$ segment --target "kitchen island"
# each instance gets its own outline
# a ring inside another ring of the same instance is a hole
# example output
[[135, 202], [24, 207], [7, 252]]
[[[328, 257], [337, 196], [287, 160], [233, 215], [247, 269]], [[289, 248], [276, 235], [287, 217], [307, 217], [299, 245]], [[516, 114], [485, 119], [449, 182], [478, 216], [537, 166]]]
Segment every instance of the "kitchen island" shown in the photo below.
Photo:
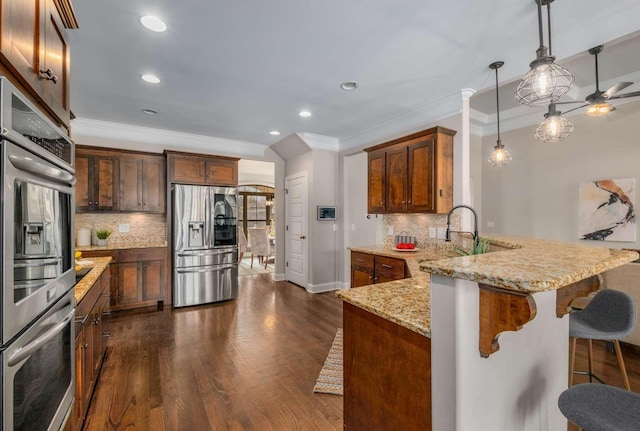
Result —
[[[493, 238], [492, 243], [503, 250], [481, 255], [429, 260], [417, 257], [407, 257], [407, 268], [418, 266], [423, 273], [409, 272], [413, 278], [341, 291], [337, 295], [344, 300], [345, 427], [357, 430], [372, 426], [365, 415], [354, 416], [354, 412], [385, 408], [404, 421], [408, 413], [414, 416], [409, 423], [401, 422], [403, 429], [465, 430], [566, 429], [566, 421], [557, 408], [557, 397], [567, 387], [568, 318], [563, 318], [573, 297], [587, 294], [599, 286], [597, 274], [637, 259], [638, 253], [537, 239], [501, 236]], [[392, 412], [405, 398], [396, 396], [399, 390], [388, 391], [385, 385], [404, 385], [400, 379], [387, 380], [385, 374], [405, 369], [405, 379], [411, 382], [407, 395], [413, 392], [419, 406], [407, 412]], [[364, 380], [363, 374], [350, 375], [373, 353], [380, 356], [377, 363], [388, 363], [388, 368], [378, 367], [379, 376], [370, 376], [367, 387], [352, 395], [349, 391]], [[393, 343], [397, 333], [405, 334], [418, 333], [424, 341], [414, 337], [409, 338], [416, 348], [413, 353], [420, 361], [402, 362], [409, 350], [399, 353]], [[361, 321], [369, 321], [370, 332], [361, 331]], [[374, 253], [377, 247], [352, 249]], [[369, 337], [373, 340], [368, 347], [360, 339]], [[415, 386], [427, 387], [416, 394]], [[385, 424], [386, 429], [394, 429], [394, 424]]]

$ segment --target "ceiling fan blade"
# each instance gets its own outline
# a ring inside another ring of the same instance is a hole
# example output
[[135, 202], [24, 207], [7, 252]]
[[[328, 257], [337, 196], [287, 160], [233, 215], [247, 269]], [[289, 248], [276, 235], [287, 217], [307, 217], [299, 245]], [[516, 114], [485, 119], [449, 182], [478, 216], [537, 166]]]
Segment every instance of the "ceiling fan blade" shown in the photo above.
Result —
[[610, 100], [613, 99], [627, 98], [632, 97], [636, 97], [640, 96], [640, 91], [638, 91], [634, 92], [616, 95], [609, 98]]
[[607, 90], [603, 95], [606, 98], [610, 98], [620, 91], [629, 86], [633, 84], [632, 82], [619, 82]]
[[562, 114], [564, 115], [568, 113], [585, 107], [591, 105], [588, 103], [586, 104], [584, 104], [581, 106], [573, 108], [567, 111], [563, 111]]

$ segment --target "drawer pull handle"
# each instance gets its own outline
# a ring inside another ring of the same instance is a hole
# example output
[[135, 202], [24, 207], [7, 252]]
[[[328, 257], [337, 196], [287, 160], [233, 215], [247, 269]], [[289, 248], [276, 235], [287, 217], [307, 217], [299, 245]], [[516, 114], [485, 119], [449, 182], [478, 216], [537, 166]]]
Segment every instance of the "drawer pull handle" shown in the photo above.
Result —
[[58, 77], [54, 75], [52, 69], [48, 68], [48, 69], [41, 68], [40, 71], [40, 78], [52, 81], [56, 85], [58, 81]]
[[388, 269], [392, 269], [393, 267], [391, 265], [383, 264], [381, 266]]

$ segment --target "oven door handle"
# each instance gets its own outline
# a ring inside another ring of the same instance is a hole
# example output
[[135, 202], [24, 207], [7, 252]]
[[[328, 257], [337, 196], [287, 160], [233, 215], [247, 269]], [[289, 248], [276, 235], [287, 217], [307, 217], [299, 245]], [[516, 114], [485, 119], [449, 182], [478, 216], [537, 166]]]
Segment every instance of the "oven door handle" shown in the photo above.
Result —
[[49, 166], [29, 158], [15, 154], [10, 154], [9, 159], [16, 168], [20, 170], [26, 171], [46, 179], [52, 180], [59, 183], [67, 184], [71, 186], [75, 185], [77, 181], [73, 174], [57, 168], [53, 166]]
[[45, 333], [26, 345], [20, 348], [9, 358], [8, 363], [9, 366], [14, 366], [35, 352], [64, 329], [67, 324], [71, 321], [75, 313], [75, 309], [72, 309], [70, 313], [60, 322], [55, 325]]

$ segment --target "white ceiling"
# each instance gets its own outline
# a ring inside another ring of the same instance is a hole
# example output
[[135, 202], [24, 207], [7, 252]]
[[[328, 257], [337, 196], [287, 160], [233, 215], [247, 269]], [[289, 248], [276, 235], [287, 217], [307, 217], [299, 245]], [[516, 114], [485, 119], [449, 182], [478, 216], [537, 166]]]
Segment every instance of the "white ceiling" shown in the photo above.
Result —
[[[95, 120], [178, 132], [269, 146], [294, 133], [308, 133], [338, 138], [342, 149], [365, 145], [421, 127], [459, 111], [462, 88], [492, 89], [495, 79], [487, 64], [498, 59], [506, 62], [500, 73], [501, 83], [514, 81], [526, 72], [538, 46], [536, 3], [532, 0], [458, 0], [454, 1], [410, 0], [322, 0], [238, 0], [234, 1], [172, 0], [112, 0], [108, 1], [75, 1], [74, 6], [81, 28], [71, 32], [72, 66], [71, 106], [75, 115], [81, 120]], [[593, 80], [593, 59], [584, 52], [589, 48], [640, 31], [640, 1], [557, 0], [552, 5], [554, 55], [576, 75], [576, 84], [582, 92]], [[633, 54], [606, 48], [601, 57], [602, 81], [640, 71], [640, 41], [626, 43]], [[155, 14], [166, 20], [168, 32], [154, 34], [137, 21], [144, 14]], [[472, 108], [490, 115], [495, 113], [495, 95], [488, 91], [472, 98]], [[155, 73], [163, 81], [157, 85], [146, 84], [138, 77], [144, 73]], [[345, 81], [358, 81], [361, 87], [353, 92], [342, 91], [338, 86]], [[305, 108], [314, 114], [305, 120], [296, 114]], [[142, 114], [143, 107], [159, 111], [155, 117]], [[278, 138], [268, 134], [274, 128], [282, 133]], [[505, 102], [505, 110], [518, 105]], [[627, 90], [638, 91], [638, 83]]]

